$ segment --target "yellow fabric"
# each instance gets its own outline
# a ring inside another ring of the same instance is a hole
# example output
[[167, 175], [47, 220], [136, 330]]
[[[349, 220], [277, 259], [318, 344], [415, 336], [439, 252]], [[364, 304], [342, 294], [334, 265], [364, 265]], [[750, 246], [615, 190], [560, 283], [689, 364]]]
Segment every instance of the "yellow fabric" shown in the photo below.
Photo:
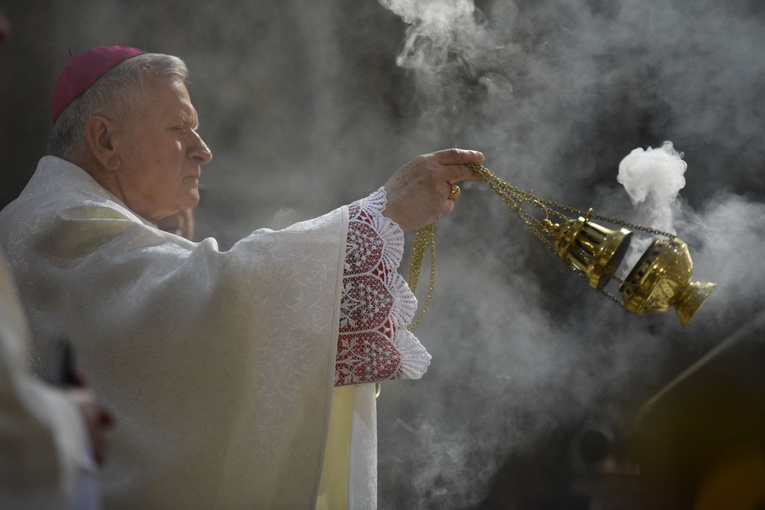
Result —
[[316, 510], [347, 510], [349, 506], [349, 474], [350, 450], [355, 391], [354, 385], [334, 388], [329, 431], [324, 459]]

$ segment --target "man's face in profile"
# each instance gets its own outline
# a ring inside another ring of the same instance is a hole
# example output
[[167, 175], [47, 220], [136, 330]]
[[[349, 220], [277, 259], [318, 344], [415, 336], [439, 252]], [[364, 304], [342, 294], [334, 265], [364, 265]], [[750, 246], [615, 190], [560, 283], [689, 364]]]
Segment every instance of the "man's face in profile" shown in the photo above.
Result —
[[116, 173], [126, 204], [133, 210], [148, 220], [153, 222], [184, 209], [192, 209], [199, 202], [199, 180], [202, 165], [212, 160], [212, 155], [196, 131], [198, 124], [197, 113], [191, 102], [188, 91], [182, 79], [176, 76], [159, 76], [147, 74], [145, 78], [145, 88], [148, 99], [134, 112], [128, 113], [122, 121], [117, 122], [114, 139], [114, 143], [120, 163]]

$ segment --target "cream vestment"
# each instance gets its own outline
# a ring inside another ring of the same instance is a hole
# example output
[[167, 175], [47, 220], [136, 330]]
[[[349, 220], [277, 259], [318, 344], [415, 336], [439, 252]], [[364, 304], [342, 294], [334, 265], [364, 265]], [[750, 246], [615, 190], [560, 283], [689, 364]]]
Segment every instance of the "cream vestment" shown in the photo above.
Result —
[[92, 463], [87, 456], [88, 448], [84, 421], [75, 403], [60, 391], [42, 382], [32, 375], [29, 368], [29, 333], [24, 315], [19, 305], [13, 283], [6, 269], [5, 260], [0, 254], [0, 509], [29, 510], [60, 510], [70, 508], [85, 469], [92, 469]]
[[[112, 410], [118, 423], [102, 481], [107, 509], [314, 509], [317, 501], [326, 444], [329, 432], [334, 385], [353, 385], [338, 390], [353, 409], [342, 413], [349, 446], [343, 461], [332, 455], [330, 465], [348, 462], [345, 483], [349, 508], [376, 507], [376, 439], [374, 381], [418, 377], [426, 370], [430, 357], [406, 328], [417, 305], [414, 297], [396, 271], [403, 252], [403, 235], [399, 227], [380, 214], [385, 204], [384, 189], [366, 199], [280, 231], [259, 229], [222, 252], [212, 238], [196, 243], [159, 230], [127, 208], [79, 167], [49, 155], [44, 158], [21, 196], [0, 213], [0, 234], [36, 339], [35, 354], [43, 371], [51, 340], [65, 335], [73, 342], [82, 372], [105, 406]], [[359, 243], [383, 248], [358, 250]], [[378, 324], [363, 317], [383, 318]]]

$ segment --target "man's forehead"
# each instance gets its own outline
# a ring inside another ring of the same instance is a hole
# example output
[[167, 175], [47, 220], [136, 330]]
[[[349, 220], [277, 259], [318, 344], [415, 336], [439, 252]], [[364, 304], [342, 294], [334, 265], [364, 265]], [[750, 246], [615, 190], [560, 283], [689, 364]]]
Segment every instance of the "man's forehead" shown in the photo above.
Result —
[[196, 111], [191, 101], [190, 95], [184, 81], [181, 77], [174, 75], [152, 75], [147, 77], [146, 82], [148, 86], [146, 89], [150, 98], [150, 102], [161, 103], [170, 108], [176, 109], [185, 115], [196, 116]]
[[181, 123], [191, 125], [195, 130], [199, 125], [199, 119], [184, 81], [180, 76], [170, 75], [155, 75], [147, 78], [144, 82], [148, 100], [142, 107], [141, 117], [145, 117], [145, 122], [154, 122], [164, 124], [172, 124]]

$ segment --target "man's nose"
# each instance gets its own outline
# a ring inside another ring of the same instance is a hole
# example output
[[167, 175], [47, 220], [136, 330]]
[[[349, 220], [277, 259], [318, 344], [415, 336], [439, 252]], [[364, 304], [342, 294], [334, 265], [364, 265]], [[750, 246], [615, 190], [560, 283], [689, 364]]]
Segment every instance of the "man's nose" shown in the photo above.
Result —
[[191, 157], [198, 161], [202, 164], [207, 164], [212, 161], [213, 156], [211, 151], [207, 145], [198, 133], [194, 132], [195, 139], [190, 148], [191, 153]]

